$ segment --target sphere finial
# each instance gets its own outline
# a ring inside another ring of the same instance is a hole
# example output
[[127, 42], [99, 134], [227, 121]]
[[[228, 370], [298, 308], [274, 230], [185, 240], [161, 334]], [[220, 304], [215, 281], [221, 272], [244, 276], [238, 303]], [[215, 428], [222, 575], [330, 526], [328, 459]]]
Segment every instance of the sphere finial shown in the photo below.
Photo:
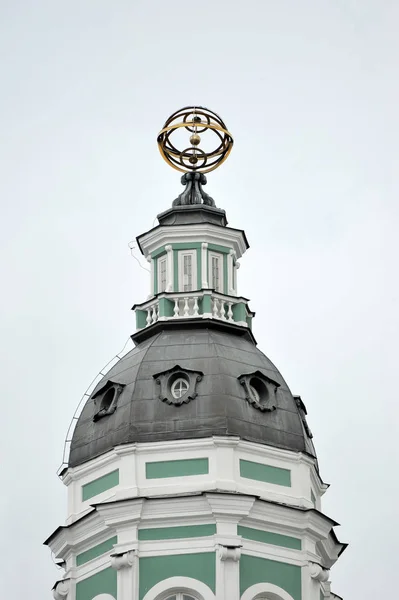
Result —
[[[221, 118], [215, 112], [203, 107], [185, 107], [176, 112], [169, 117], [158, 135], [157, 141], [160, 152], [166, 162], [179, 171], [186, 173], [192, 171], [206, 173], [215, 169], [223, 163], [231, 152], [233, 144], [233, 139]], [[191, 145], [181, 151], [171, 142], [172, 135], [177, 133], [186, 130], [191, 134], [188, 140]], [[212, 137], [216, 142], [216, 147], [208, 151], [200, 148], [200, 144], [206, 144]]]

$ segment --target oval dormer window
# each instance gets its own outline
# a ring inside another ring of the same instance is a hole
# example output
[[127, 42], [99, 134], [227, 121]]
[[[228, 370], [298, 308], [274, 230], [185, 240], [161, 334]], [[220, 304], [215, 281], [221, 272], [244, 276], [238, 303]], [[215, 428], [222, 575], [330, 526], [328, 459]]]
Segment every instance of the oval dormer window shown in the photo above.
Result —
[[175, 379], [171, 386], [171, 391], [172, 395], [175, 399], [179, 399], [183, 397], [188, 391], [189, 387], [189, 383], [186, 379], [182, 377], [177, 377], [179, 378]]
[[251, 377], [249, 385], [250, 391], [254, 400], [260, 405], [265, 404], [268, 400], [269, 394], [266, 386], [261, 379], [256, 377]]

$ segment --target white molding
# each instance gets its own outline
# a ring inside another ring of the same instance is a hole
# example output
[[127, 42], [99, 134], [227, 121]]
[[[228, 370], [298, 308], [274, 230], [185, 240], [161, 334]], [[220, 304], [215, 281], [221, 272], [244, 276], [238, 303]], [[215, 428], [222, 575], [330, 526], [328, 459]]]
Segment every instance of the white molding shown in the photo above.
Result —
[[176, 226], [167, 226], [155, 228], [140, 237], [140, 246], [145, 257], [155, 251], [162, 246], [168, 244], [184, 243], [188, 242], [213, 244], [218, 245], [223, 245], [234, 250], [239, 258], [244, 254], [247, 249], [243, 232], [235, 229], [204, 223], [199, 224], [189, 225], [184, 227]]
[[265, 595], [268, 600], [294, 600], [294, 598], [287, 592], [281, 588], [275, 585], [268, 583], [258, 583], [248, 588], [241, 596], [241, 600], [256, 600], [257, 597]]
[[208, 254], [207, 252], [208, 244], [209, 243], [203, 242], [201, 246], [201, 254], [202, 252], [201, 259], [202, 263], [201, 268], [202, 266], [201, 280], [202, 284], [202, 288], [205, 289], [209, 287], [208, 280], [208, 260], [207, 262]]
[[215, 600], [215, 597], [212, 591], [207, 585], [200, 581], [193, 578], [176, 576], [163, 580], [151, 588], [144, 597], [143, 600], [165, 600], [169, 594], [173, 594], [173, 592], [181, 592], [192, 595], [200, 600]]
[[115, 600], [115, 599], [112, 595], [108, 594], [99, 594], [92, 599], [95, 600]]

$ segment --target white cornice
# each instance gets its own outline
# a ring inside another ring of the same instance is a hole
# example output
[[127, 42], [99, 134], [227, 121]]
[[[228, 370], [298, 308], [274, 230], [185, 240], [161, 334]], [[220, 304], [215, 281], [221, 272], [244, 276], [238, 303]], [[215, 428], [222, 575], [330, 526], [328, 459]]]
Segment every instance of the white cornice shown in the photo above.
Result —
[[191, 242], [225, 245], [235, 251], [238, 259], [242, 256], [247, 248], [245, 237], [243, 231], [205, 223], [200, 224], [180, 226], [160, 226], [153, 229], [138, 238], [140, 246], [145, 257], [146, 257], [160, 247], [167, 244]]

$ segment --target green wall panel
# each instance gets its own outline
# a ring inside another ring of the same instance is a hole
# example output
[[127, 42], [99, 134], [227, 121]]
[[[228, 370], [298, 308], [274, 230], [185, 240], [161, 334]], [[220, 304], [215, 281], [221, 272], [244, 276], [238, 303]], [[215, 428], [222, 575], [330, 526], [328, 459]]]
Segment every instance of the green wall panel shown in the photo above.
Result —
[[146, 323], [147, 315], [147, 311], [136, 309], [135, 313], [136, 315], [136, 327], [137, 329], [141, 329], [147, 326], [147, 321]]
[[82, 501], [85, 501], [119, 484], [119, 470], [117, 469], [82, 486]]
[[112, 551], [113, 547], [117, 542], [117, 536], [115, 536], [99, 544], [76, 556], [76, 565], [80, 566], [93, 559], [106, 553]]
[[205, 474], [209, 473], [209, 467], [208, 458], [197, 458], [195, 459], [185, 459], [169, 461], [150, 462], [146, 464], [146, 479], [153, 479], [185, 476]]
[[242, 477], [259, 481], [271, 483], [283, 486], [290, 487], [291, 485], [291, 474], [290, 470], [285, 469], [241, 459], [240, 462], [240, 475]]
[[311, 490], [311, 500], [314, 506], [316, 506], [316, 498], [313, 492], [313, 490]]
[[216, 534], [216, 524], [203, 524], [205, 525], [185, 526], [181, 526], [160, 528], [142, 529], [138, 531], [138, 540], [153, 540], [174, 539], [195, 537], [210, 536]]
[[[141, 600], [150, 589], [159, 582], [171, 577], [178, 576], [190, 577], [203, 582], [215, 593], [215, 552], [201, 553], [139, 558], [139, 598]], [[87, 600], [82, 598], [76, 600]]]
[[296, 538], [289, 536], [260, 530], [238, 525], [237, 530], [238, 535], [240, 535], [244, 538], [265, 543], [279, 546], [294, 549], [301, 550], [301, 539]]
[[117, 596], [117, 574], [116, 570], [110, 567], [105, 569], [94, 575], [78, 582], [76, 585], [76, 600], [91, 600], [100, 594], [111, 594], [116, 600]]
[[211, 251], [218, 252], [226, 254], [229, 254], [231, 248], [217, 244], [209, 243], [208, 246], [208, 250]]
[[151, 253], [151, 258], [156, 258], [166, 253], [165, 245], [163, 245], [156, 250]]
[[301, 568], [298, 566], [242, 554], [240, 561], [240, 596], [250, 587], [258, 583], [270, 583], [280, 587], [286, 591], [296, 600], [301, 600]]

